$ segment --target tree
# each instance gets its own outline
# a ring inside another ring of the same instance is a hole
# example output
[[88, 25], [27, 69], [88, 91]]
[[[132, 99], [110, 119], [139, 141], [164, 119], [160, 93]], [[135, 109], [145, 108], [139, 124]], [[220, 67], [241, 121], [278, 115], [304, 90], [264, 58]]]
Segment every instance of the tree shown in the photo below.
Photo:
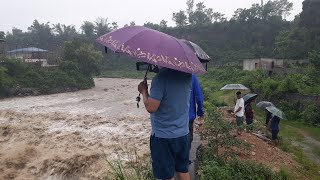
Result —
[[214, 12], [212, 15], [212, 20], [216, 22], [221, 22], [226, 21], [226, 18], [224, 17], [225, 15], [221, 13], [217, 12]]
[[89, 76], [99, 74], [99, 61], [100, 63], [102, 57], [101, 52], [95, 51], [93, 45], [79, 40], [72, 40], [74, 41], [69, 41], [65, 43], [65, 61], [70, 61], [76, 63], [80, 70], [84, 75]]
[[161, 20], [160, 25], [161, 28], [167, 28], [167, 21], [163, 20]]
[[305, 58], [310, 50], [311, 40], [309, 32], [306, 29], [302, 28], [294, 28], [296, 29], [283, 31], [279, 33], [275, 40], [275, 47], [274, 52], [277, 58], [298, 59]]
[[211, 11], [205, 9], [206, 7], [203, 2], [201, 2], [196, 4], [196, 9], [193, 13], [189, 15], [189, 23], [192, 25], [209, 24], [212, 22], [209, 16], [208, 16], [206, 11]]
[[38, 20], [34, 20], [33, 24], [29, 27], [28, 28], [34, 42], [31, 44], [45, 48], [49, 48], [50, 44], [53, 39], [52, 29], [50, 26], [49, 22], [45, 23], [39, 23], [39, 21]]
[[309, 59], [311, 64], [309, 68], [309, 72], [308, 73], [309, 75], [315, 83], [314, 82], [314, 86], [316, 84], [320, 84], [320, 77], [319, 79], [320, 73], [320, 51], [316, 51], [314, 50], [310, 52], [309, 51], [308, 58]]
[[186, 2], [187, 6], [187, 9], [186, 14], [187, 12], [188, 16], [191, 16], [189, 15], [193, 13], [194, 4], [194, 0], [187, 0], [187, 4]]
[[87, 38], [93, 38], [94, 34], [95, 26], [92, 22], [87, 21], [83, 21], [85, 22], [81, 25], [82, 34], [83, 32]]
[[130, 24], [130, 26], [135, 26], [136, 25], [135, 21], [131, 21]]
[[184, 11], [180, 11], [176, 13], [173, 13], [173, 15], [172, 19], [176, 24], [177, 27], [182, 27], [187, 25], [187, 16], [186, 16]]
[[196, 11], [202, 11], [203, 12], [204, 11], [206, 7], [203, 2], [200, 2], [196, 4]]
[[305, 0], [303, 3], [303, 10], [300, 16], [300, 26], [307, 28], [310, 32], [311, 37], [312, 35], [312, 40], [311, 45], [312, 43], [312, 48], [310, 49], [316, 50], [320, 50], [320, 14], [319, 10], [320, 6], [320, 2], [315, 0]]
[[307, 28], [311, 29], [315, 29], [320, 30], [320, 10], [319, 12], [320, 6], [320, 1], [314, 0], [305, 0], [303, 3], [303, 10], [301, 14], [300, 15], [300, 25]]
[[238, 20], [243, 22], [244, 21], [252, 21], [258, 19], [262, 19], [260, 17], [261, 8], [259, 4], [253, 4], [251, 8], [247, 9], [242, 9], [240, 8], [235, 11], [233, 17], [234, 20]]
[[117, 22], [112, 22], [112, 30], [114, 30], [118, 29], [118, 25]]
[[59, 24], [54, 24], [53, 27], [54, 32], [57, 33], [58, 36], [62, 37], [62, 39], [66, 40], [71, 38], [77, 35], [77, 32], [74, 25], [68, 25], [57, 23]]
[[316, 51], [314, 50], [310, 52], [308, 56], [310, 57], [308, 57], [310, 61], [318, 70], [320, 72], [319, 70], [320, 66], [320, 51]]
[[95, 23], [95, 27], [94, 27], [96, 35], [99, 37], [111, 31], [111, 27], [109, 27], [110, 23], [109, 23], [107, 18], [104, 18], [100, 17], [96, 19]]
[[145, 22], [143, 26], [156, 30], [160, 30], [162, 27], [160, 25], [149, 22], [146, 22], [146, 24]]
[[2, 31], [0, 31], [0, 39], [4, 39], [5, 35], [6, 34]]
[[261, 7], [262, 12], [261, 15], [263, 19], [267, 19], [273, 16], [277, 16], [282, 17], [282, 18], [287, 16], [290, 15], [290, 11], [291, 11], [293, 7], [293, 3], [291, 3], [287, 0], [276, 0], [272, 1], [268, 1], [263, 7]]

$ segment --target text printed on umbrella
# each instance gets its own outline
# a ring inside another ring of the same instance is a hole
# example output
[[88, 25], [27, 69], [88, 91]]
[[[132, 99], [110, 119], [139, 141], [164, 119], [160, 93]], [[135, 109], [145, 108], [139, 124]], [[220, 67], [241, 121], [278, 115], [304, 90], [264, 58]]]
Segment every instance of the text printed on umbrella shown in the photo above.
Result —
[[116, 49], [116, 52], [120, 52], [125, 53], [131, 56], [136, 57], [140, 59], [147, 59], [148, 61], [153, 62], [156, 64], [161, 61], [166, 64], [177, 67], [182, 69], [186, 68], [193, 72], [200, 71], [200, 72], [204, 71], [203, 67], [201, 67], [197, 64], [179, 61], [177, 58], [170, 57], [163, 55], [155, 55], [157, 54], [142, 51], [140, 48], [133, 48], [129, 46], [126, 46], [122, 43], [117, 40], [113, 40], [111, 36], [103, 36], [98, 39], [98, 41], [110, 44], [111, 45]]

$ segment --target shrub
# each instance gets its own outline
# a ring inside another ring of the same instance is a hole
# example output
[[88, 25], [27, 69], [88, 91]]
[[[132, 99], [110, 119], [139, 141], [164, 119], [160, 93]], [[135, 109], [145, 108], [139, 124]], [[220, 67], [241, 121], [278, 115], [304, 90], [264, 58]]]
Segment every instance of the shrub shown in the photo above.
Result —
[[301, 118], [303, 122], [305, 122], [307, 124], [311, 125], [315, 125], [320, 126], [320, 118], [319, 109], [316, 105], [312, 104], [311, 104], [307, 106], [306, 106], [304, 110], [300, 115]]

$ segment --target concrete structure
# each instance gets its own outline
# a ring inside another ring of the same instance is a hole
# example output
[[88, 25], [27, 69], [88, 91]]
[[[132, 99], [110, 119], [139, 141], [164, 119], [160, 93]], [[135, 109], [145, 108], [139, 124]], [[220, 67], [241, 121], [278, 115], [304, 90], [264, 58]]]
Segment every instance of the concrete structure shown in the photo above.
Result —
[[251, 71], [259, 69], [263, 69], [269, 71], [274, 71], [272, 70], [276, 67], [283, 67], [284, 65], [284, 60], [282, 59], [275, 59], [265, 58], [262, 58], [258, 59], [247, 59], [243, 60], [243, 70], [247, 70]]
[[22, 60], [23, 62], [30, 63], [40, 63], [42, 67], [43, 66], [49, 66], [46, 58], [48, 50], [45, 50], [33, 47], [27, 47], [29, 48], [24, 48], [12, 50], [7, 52], [7, 57], [14, 57], [14, 58]]
[[310, 63], [310, 61], [308, 60], [294, 60], [286, 59], [284, 62], [284, 66], [286, 67], [292, 65], [306, 65]]

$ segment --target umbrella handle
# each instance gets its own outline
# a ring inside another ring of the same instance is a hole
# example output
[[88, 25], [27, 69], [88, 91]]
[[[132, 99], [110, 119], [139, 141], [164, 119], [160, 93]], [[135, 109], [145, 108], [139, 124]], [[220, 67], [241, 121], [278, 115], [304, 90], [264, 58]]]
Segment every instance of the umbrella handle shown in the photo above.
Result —
[[141, 99], [140, 94], [139, 92], [139, 94], [136, 98], [137, 104], [137, 108], [139, 108], [139, 103]]
[[[143, 80], [146, 84], [147, 82], [147, 74], [149, 70], [150, 68], [151, 70], [151, 65], [149, 64], [146, 72]], [[139, 103], [141, 99], [140, 94], [141, 96], [140, 92], [139, 94], [136, 98], [137, 104], [137, 108], [139, 108]]]

